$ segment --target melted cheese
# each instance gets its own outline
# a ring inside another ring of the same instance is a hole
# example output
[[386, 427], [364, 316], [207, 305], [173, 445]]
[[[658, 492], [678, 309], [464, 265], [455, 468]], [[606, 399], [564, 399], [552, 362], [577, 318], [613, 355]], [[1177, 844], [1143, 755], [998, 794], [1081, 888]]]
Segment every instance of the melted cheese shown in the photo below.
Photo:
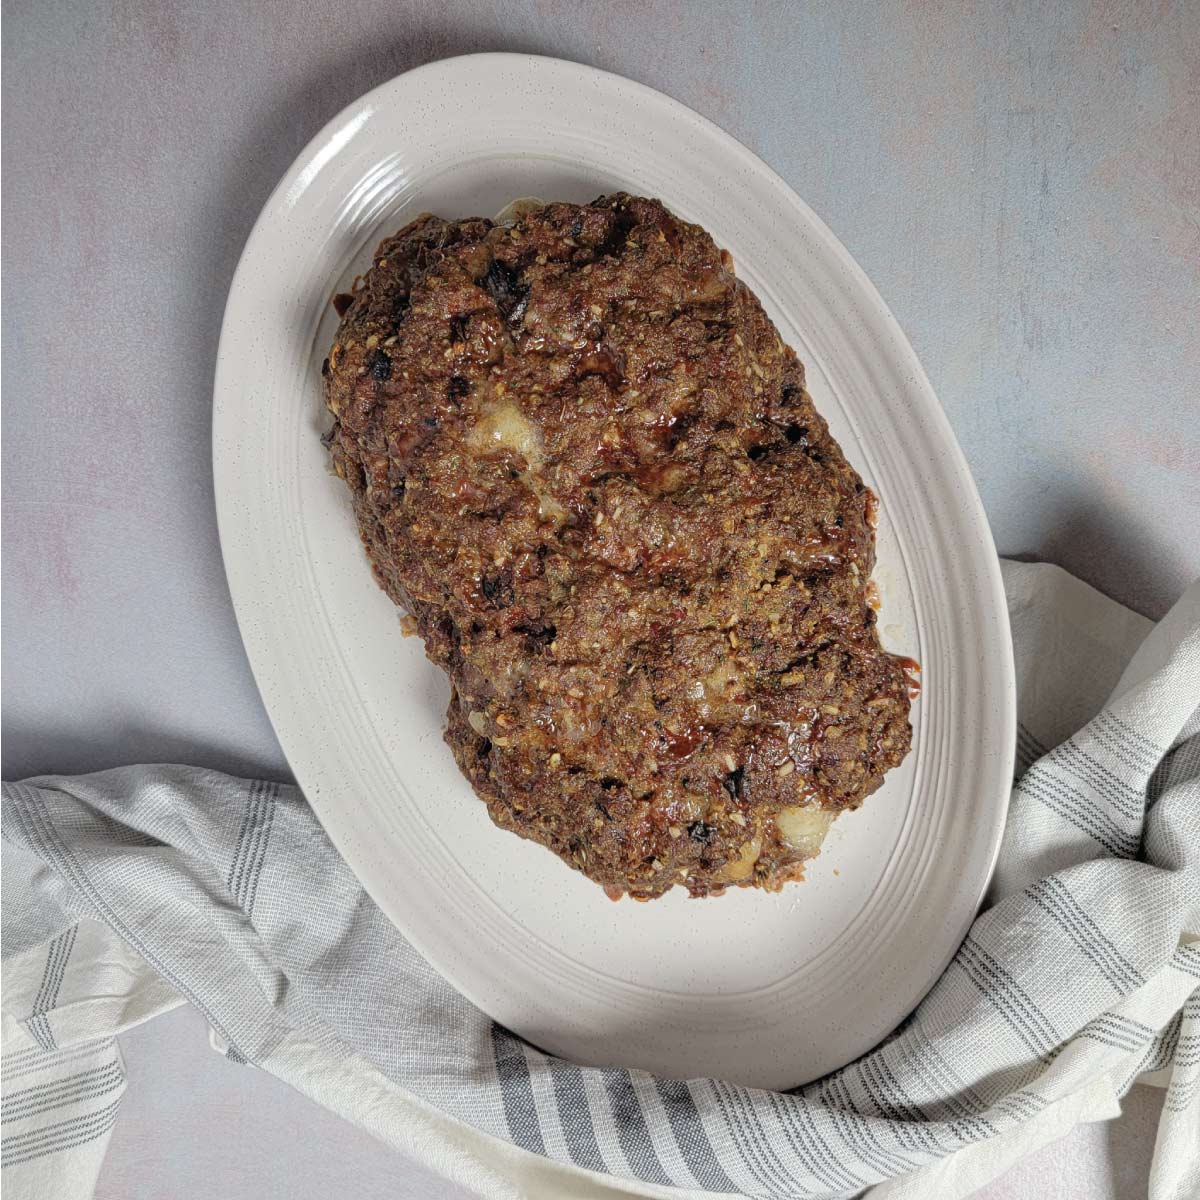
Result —
[[739, 882], [748, 879], [752, 874], [761, 851], [762, 839], [757, 836], [744, 844], [737, 857], [728, 861], [713, 877], [715, 883]]
[[468, 444], [483, 452], [508, 452], [521, 455], [529, 467], [534, 468], [541, 464], [543, 457], [543, 446], [540, 431], [524, 414], [516, 403], [509, 401], [498, 401], [484, 408], [476, 424], [467, 437]]
[[787, 846], [808, 858], [816, 856], [835, 817], [835, 812], [817, 807], [807, 806], [781, 808], [775, 818], [780, 838]]
[[542, 520], [559, 527], [565, 524], [570, 518], [570, 512], [555, 499], [552, 495], [536, 486], [536, 480], [530, 478], [530, 473], [526, 473], [524, 480], [538, 498], [539, 506], [539, 516]]
[[560, 527], [570, 519], [570, 513], [544, 486], [538, 472], [544, 461], [544, 446], [540, 430], [512, 400], [495, 400], [484, 407], [475, 425], [467, 436], [468, 445], [482, 453], [511, 453], [524, 458], [527, 468], [521, 475], [521, 481], [537, 497], [540, 519]]

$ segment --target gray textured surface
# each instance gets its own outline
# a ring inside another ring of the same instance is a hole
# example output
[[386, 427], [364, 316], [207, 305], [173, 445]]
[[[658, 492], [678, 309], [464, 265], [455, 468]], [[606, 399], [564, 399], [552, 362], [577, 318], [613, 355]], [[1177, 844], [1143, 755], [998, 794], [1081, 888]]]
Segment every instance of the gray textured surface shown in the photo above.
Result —
[[208, 443], [211, 378], [224, 295], [251, 222], [282, 171], [319, 127], [357, 94], [407, 68], [443, 55], [495, 48], [537, 52], [593, 63], [661, 88], [715, 120], [772, 164], [835, 230], [880, 288], [914, 343], [968, 456], [1002, 552], [1050, 558], [1148, 615], [1159, 615], [1200, 567], [1200, 345], [1194, 311], [1200, 274], [1200, 6], [1190, 3], [933, 4], [574, 4], [509, 0], [181, 5], [13, 0], [4, 7], [4, 432], [4, 775], [80, 770], [134, 760], [168, 759], [280, 776], [287, 773], [240, 649], [216, 543]]

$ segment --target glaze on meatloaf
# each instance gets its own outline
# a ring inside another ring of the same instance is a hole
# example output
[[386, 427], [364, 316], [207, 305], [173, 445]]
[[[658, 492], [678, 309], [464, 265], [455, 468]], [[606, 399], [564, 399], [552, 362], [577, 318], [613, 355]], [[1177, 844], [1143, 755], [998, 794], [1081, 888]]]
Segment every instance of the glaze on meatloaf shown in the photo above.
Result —
[[709, 235], [649, 199], [613, 194], [588, 205], [548, 204], [506, 224], [423, 216], [380, 244], [372, 267], [338, 303], [343, 319], [324, 371], [333, 467], [349, 487], [363, 542], [380, 585], [413, 618], [429, 655], [453, 680], [446, 741], [497, 825], [545, 845], [610, 892], [651, 899], [680, 884], [699, 897], [737, 885], [775, 889], [801, 876], [836, 812], [860, 805], [910, 749], [908, 664], [880, 648], [872, 597], [874, 498], [844, 456], [805, 390], [803, 367]]

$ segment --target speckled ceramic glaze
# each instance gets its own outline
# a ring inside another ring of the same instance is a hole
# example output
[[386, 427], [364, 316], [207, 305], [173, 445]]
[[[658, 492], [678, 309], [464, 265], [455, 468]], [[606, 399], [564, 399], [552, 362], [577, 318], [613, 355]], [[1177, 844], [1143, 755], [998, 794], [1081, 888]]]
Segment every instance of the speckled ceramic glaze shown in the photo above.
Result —
[[[246, 248], [227, 302], [215, 387], [214, 464], [222, 545], [242, 635], [278, 735], [299, 782], [332, 838], [376, 902], [441, 972], [486, 1012], [543, 1048], [584, 1061], [638, 1066], [675, 1076], [715, 1075], [770, 1088], [796, 1085], [849, 1061], [894, 1027], [937, 978], [974, 916], [998, 848], [1011, 777], [1015, 722], [1010, 637], [993, 542], [966, 466], [916, 357], [878, 294], [838, 241], [777, 176], [741, 145], [690, 110], [643, 86], [575, 64], [521, 55], [481, 55], [443, 61], [395, 79], [349, 107], [311, 142], [269, 200]], [[374, 582], [358, 539], [344, 485], [327, 473], [319, 368], [336, 323], [327, 301], [365, 265], [376, 242], [423, 210], [449, 217], [494, 213], [516, 195], [582, 201], [618, 189], [660, 197], [677, 213], [708, 228], [806, 365], [811, 393], [852, 462], [883, 500], [878, 539], [882, 637], [888, 648], [921, 661], [925, 689], [914, 710], [914, 751], [863, 809], [839, 819], [807, 881], [774, 895], [744, 890], [698, 902], [678, 890], [655, 904], [616, 903], [545, 850], [494, 828], [441, 741], [448, 686]]]

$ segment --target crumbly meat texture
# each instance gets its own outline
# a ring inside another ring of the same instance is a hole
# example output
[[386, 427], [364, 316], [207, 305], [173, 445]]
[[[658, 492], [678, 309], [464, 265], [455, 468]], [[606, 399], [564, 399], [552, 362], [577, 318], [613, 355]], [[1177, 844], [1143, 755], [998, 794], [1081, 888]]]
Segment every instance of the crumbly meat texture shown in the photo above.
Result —
[[428, 654], [453, 680], [446, 741], [497, 825], [543, 844], [610, 891], [650, 899], [680, 884], [696, 895], [716, 894], [732, 884], [775, 889], [800, 876], [837, 811], [858, 806], [910, 749], [908, 663], [880, 648], [871, 593], [874, 500], [813, 407], [800, 363], [708, 234], [649, 199], [614, 194], [587, 205], [549, 204], [506, 225], [423, 216], [380, 245], [371, 269], [340, 302], [344, 317], [324, 367], [333, 467], [349, 486], [363, 542], [381, 587], [414, 618]]

